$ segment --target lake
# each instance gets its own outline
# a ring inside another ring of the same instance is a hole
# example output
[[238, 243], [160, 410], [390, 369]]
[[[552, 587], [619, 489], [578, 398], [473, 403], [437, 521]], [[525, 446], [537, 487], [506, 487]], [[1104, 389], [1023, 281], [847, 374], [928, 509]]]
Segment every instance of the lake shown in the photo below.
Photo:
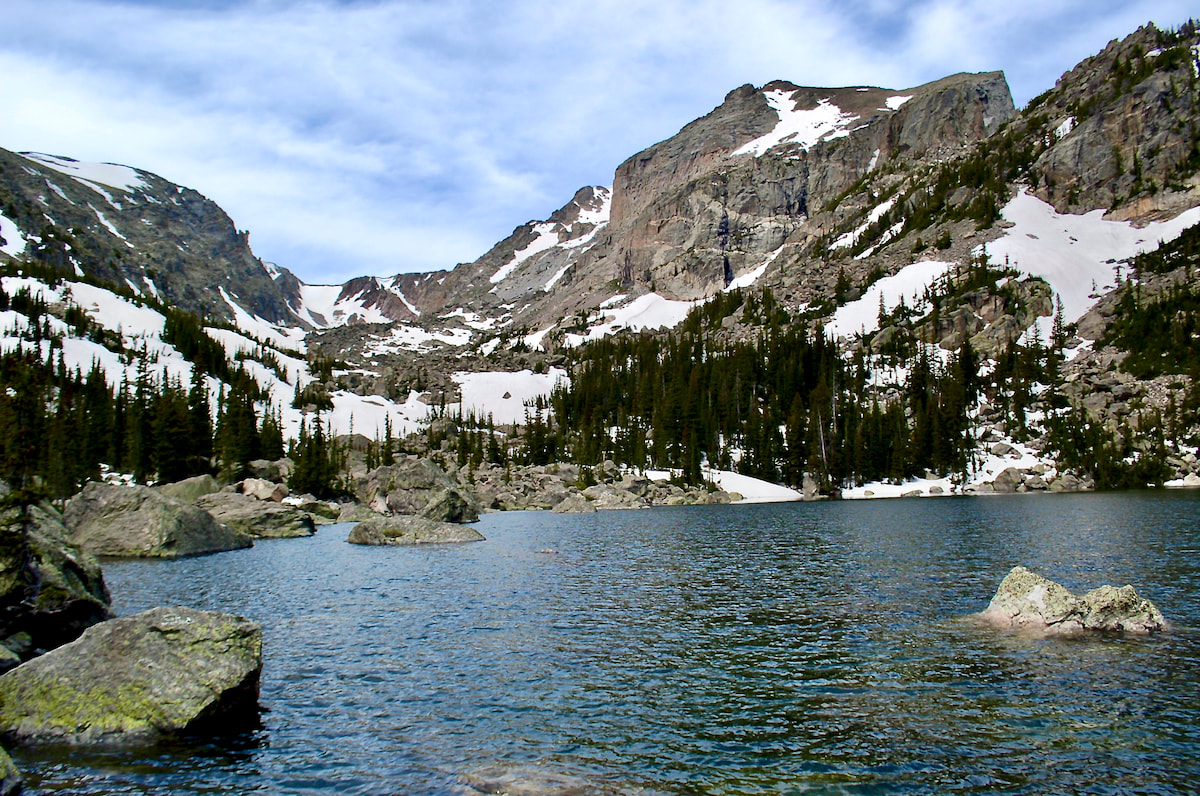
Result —
[[[467, 777], [478, 771], [588, 785], [577, 792], [674, 794], [1085, 793], [1194, 793], [1200, 773], [1200, 493], [1181, 491], [669, 508], [576, 515], [524, 512], [486, 515], [478, 525], [487, 542], [424, 548], [357, 547], [344, 542], [349, 526], [327, 526], [309, 539], [262, 541], [252, 549], [177, 561], [107, 563], [104, 570], [119, 615], [166, 604], [240, 613], [264, 625], [263, 729], [222, 743], [86, 752], [15, 750], [31, 793], [463, 794]], [[1021, 563], [1079, 592], [1106, 583], [1134, 585], [1174, 623], [1172, 632], [1149, 638], [1038, 639], [981, 627], [963, 618], [985, 608], [1004, 574]]]

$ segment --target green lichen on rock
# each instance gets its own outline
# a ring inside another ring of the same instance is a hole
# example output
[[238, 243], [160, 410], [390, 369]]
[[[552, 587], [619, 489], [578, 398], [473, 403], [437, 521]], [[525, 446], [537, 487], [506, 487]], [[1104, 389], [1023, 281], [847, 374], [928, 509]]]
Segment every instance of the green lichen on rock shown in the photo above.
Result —
[[262, 663], [262, 633], [256, 623], [234, 615], [180, 608], [157, 608], [129, 617], [111, 620], [92, 627], [77, 640], [0, 676], [0, 734], [13, 740], [82, 743], [118, 741], [151, 741], [165, 735], [200, 732], [216, 727], [229, 728], [257, 720], [259, 679]]
[[0, 747], [0, 796], [15, 796], [22, 791], [23, 779], [6, 751]]

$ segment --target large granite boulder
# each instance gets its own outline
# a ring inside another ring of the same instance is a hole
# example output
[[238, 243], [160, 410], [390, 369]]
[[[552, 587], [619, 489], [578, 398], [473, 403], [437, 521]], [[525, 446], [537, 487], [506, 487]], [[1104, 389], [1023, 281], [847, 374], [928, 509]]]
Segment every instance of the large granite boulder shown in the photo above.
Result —
[[1167, 626], [1166, 620], [1152, 602], [1138, 595], [1132, 586], [1115, 587], [1106, 585], [1090, 591], [1081, 597], [1073, 594], [1063, 586], [1018, 565], [1004, 579], [981, 618], [994, 625], [1054, 634], [1076, 634], [1088, 631], [1146, 633], [1164, 630]]
[[350, 532], [346, 542], [364, 545], [399, 545], [455, 543], [481, 541], [485, 538], [474, 529], [463, 525], [441, 522], [418, 516], [401, 515], [375, 518], [358, 523]]
[[278, 502], [289, 496], [289, 489], [284, 483], [276, 483], [266, 479], [250, 477], [244, 480], [238, 484], [238, 491], [242, 494], [261, 500], [268, 500]]
[[143, 486], [118, 486], [92, 482], [69, 502], [62, 519], [71, 533], [74, 542], [95, 555], [127, 557], [172, 558], [250, 547], [253, 543], [250, 538], [218, 522], [208, 512]]
[[220, 485], [214, 477], [208, 474], [204, 474], [168, 484], [159, 485], [154, 488], [161, 494], [178, 499], [185, 503], [193, 503], [202, 496], [220, 491]]
[[196, 505], [239, 533], [255, 538], [289, 538], [312, 536], [315, 532], [315, 523], [309, 514], [296, 506], [267, 500], [261, 500], [247, 495], [228, 492], [220, 492], [200, 497]]
[[9, 507], [0, 512], [0, 654], [0, 671], [40, 652], [73, 641], [88, 627], [109, 618], [110, 598], [97, 560], [73, 544], [56, 511], [45, 505], [31, 505], [24, 507]]
[[259, 680], [262, 664], [262, 633], [258, 625], [239, 616], [181, 608], [156, 608], [128, 617], [110, 620], [89, 628], [80, 638], [0, 676], [0, 736], [19, 742], [89, 743], [123, 741], [149, 742], [165, 736], [224, 731], [255, 725], [258, 719]]
[[427, 459], [408, 459], [372, 471], [359, 483], [358, 498], [380, 514], [396, 514], [417, 515], [443, 522], [465, 523], [477, 521], [480, 507], [474, 496], [453, 480], [435, 464]]

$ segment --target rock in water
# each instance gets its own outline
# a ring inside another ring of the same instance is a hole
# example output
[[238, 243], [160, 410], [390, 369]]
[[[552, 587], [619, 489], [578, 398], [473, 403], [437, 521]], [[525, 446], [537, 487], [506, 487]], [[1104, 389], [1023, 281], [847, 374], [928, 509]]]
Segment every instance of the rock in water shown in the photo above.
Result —
[[43, 741], [77, 743], [154, 740], [169, 735], [192, 734], [254, 726], [258, 719], [259, 680], [262, 664], [262, 633], [258, 625], [239, 616], [181, 608], [156, 608], [128, 617], [110, 620], [89, 628], [77, 641], [58, 648], [0, 676], [0, 734], [20, 742]]
[[23, 784], [22, 778], [6, 751], [0, 747], [0, 796], [15, 796], [21, 792]]
[[1089, 631], [1146, 633], [1164, 630], [1168, 624], [1154, 604], [1136, 593], [1132, 586], [1116, 587], [1106, 585], [1078, 597], [1061, 585], [1018, 565], [1005, 577], [988, 607], [979, 617], [1000, 627], [1013, 627], [1055, 634], [1074, 634]]
[[33, 654], [74, 640], [88, 627], [109, 618], [110, 598], [97, 560], [73, 544], [56, 511], [46, 505], [30, 505], [23, 508], [13, 507], [0, 512], [0, 643], [14, 654], [4, 656], [8, 665], [0, 666], [6, 668]]
[[474, 529], [457, 524], [445, 523], [414, 516], [395, 516], [370, 519], [359, 523], [352, 529], [347, 539], [348, 543], [366, 545], [401, 545], [455, 543], [481, 541], [486, 539]]
[[219, 523], [205, 511], [143, 486], [117, 486], [92, 482], [69, 502], [62, 521], [70, 529], [74, 542], [95, 555], [128, 557], [173, 558], [250, 547], [252, 539]]
[[214, 518], [239, 532], [255, 538], [288, 538], [312, 536], [315, 532], [315, 524], [309, 514], [294, 506], [235, 493], [221, 492], [200, 497], [195, 503], [198, 507], [210, 513]]

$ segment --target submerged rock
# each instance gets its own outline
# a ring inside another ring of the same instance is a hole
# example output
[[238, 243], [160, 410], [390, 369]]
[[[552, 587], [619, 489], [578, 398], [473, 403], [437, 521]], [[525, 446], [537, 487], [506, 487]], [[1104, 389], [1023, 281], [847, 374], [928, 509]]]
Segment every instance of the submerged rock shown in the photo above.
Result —
[[290, 538], [311, 536], [316, 532], [315, 523], [310, 515], [298, 507], [269, 500], [261, 500], [248, 495], [229, 492], [220, 492], [201, 497], [196, 501], [196, 505], [239, 533], [256, 538]]
[[254, 725], [258, 719], [259, 680], [262, 664], [262, 633], [258, 625], [239, 616], [181, 608], [157, 608], [134, 615], [104, 622], [88, 629], [80, 638], [0, 676], [0, 735], [21, 742], [51, 741], [77, 744], [120, 741], [152, 741], [164, 736], [224, 731]]
[[144, 486], [118, 486], [91, 482], [68, 503], [63, 519], [76, 544], [95, 555], [125, 557], [174, 558], [251, 547], [252, 539], [216, 521], [208, 512]]
[[374, 518], [358, 523], [350, 532], [346, 542], [364, 545], [399, 545], [455, 543], [481, 541], [486, 539], [474, 529], [458, 524], [440, 522], [421, 517], [399, 516]]
[[110, 597], [97, 559], [71, 542], [68, 531], [52, 507], [37, 504], [24, 507], [11, 507], [0, 512], [0, 670], [4, 670], [37, 653], [73, 641], [88, 627], [109, 618]]
[[1003, 580], [988, 607], [979, 617], [996, 626], [1018, 628], [1055, 634], [1074, 634], [1089, 631], [1147, 633], [1164, 630], [1167, 626], [1165, 619], [1153, 603], [1137, 594], [1129, 584], [1119, 588], [1107, 585], [1090, 591], [1081, 597], [1075, 595], [1063, 586], [1018, 565]]

